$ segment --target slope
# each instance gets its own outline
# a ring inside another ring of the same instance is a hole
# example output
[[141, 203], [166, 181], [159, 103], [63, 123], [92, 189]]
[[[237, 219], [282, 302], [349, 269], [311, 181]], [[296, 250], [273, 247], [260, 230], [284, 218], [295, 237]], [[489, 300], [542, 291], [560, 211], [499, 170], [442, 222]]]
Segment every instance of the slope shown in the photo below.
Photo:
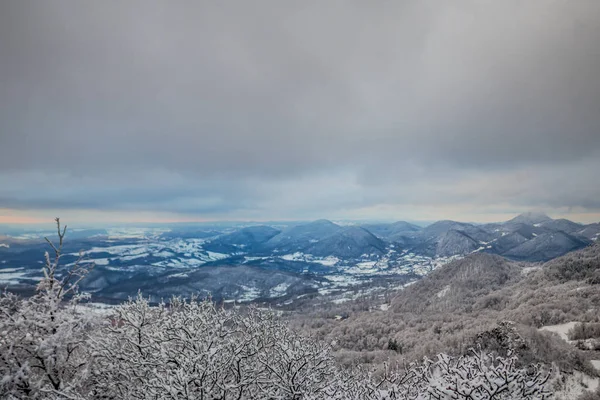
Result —
[[385, 253], [386, 245], [383, 241], [364, 228], [353, 226], [337, 232], [319, 241], [312, 244], [306, 248], [305, 252], [317, 256], [324, 257], [332, 255], [333, 256], [346, 259], [351, 258], [358, 258], [364, 255], [368, 256], [373, 255], [379, 256]]

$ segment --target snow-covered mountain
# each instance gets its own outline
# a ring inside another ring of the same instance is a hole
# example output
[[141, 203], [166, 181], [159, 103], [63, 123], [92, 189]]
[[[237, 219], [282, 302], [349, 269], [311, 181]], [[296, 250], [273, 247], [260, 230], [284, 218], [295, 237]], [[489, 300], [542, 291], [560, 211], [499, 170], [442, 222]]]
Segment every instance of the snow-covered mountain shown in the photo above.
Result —
[[[397, 285], [423, 276], [449, 261], [475, 253], [494, 254], [520, 261], [545, 261], [586, 246], [600, 237], [600, 224], [583, 225], [562, 219], [553, 219], [540, 213], [525, 213], [503, 223], [479, 225], [447, 220], [439, 221], [423, 228], [401, 221], [387, 224], [339, 225], [327, 220], [299, 224], [253, 225], [218, 224], [78, 230], [68, 236], [63, 261], [67, 264], [74, 262], [80, 249], [88, 260], [96, 264], [95, 272], [81, 285], [101, 299], [122, 299], [142, 288], [154, 297], [170, 294], [209, 293], [218, 298], [245, 300], [269, 299], [284, 301], [294, 296], [312, 293], [330, 293], [360, 286], [382, 284]], [[27, 290], [35, 285], [44, 251], [43, 237], [52, 232], [9, 232], [0, 237], [0, 284]]]

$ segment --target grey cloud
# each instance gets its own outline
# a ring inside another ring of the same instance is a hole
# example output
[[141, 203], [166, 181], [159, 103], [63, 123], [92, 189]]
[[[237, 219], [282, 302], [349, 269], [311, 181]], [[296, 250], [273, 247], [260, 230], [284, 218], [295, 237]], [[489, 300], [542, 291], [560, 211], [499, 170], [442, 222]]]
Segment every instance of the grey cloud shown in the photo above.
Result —
[[[580, 207], [599, 211], [600, 187], [596, 172], [600, 164], [600, 54], [600, 3], [593, 1], [493, 1], [323, 2], [312, 0], [296, 3], [273, 1], [215, 3], [197, 2], [111, 1], [3, 2], [0, 8], [0, 181], [5, 189], [0, 197], [0, 208], [93, 208], [159, 210], [197, 214], [283, 215], [287, 212], [309, 215], [383, 205], [472, 203], [474, 208], [495, 202], [511, 207]], [[568, 190], [556, 191], [558, 176]], [[502, 184], [489, 181], [502, 177]]]

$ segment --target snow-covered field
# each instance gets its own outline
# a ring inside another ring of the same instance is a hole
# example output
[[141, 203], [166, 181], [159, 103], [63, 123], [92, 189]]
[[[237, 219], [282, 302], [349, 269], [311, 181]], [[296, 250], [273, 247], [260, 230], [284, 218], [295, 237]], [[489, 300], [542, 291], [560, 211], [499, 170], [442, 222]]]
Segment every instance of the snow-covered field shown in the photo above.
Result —
[[296, 252], [296, 253], [284, 255], [279, 257], [280, 258], [287, 261], [299, 261], [317, 263], [326, 266], [335, 266], [340, 260], [336, 257], [332, 256], [324, 257], [317, 257], [310, 254], [300, 253], [302, 252]]
[[557, 325], [545, 326], [540, 328], [540, 330], [543, 330], [557, 333], [562, 339], [568, 342], [569, 342], [568, 333], [578, 322], [568, 322], [566, 323]]
[[[153, 262], [151, 265], [162, 267], [184, 268], [200, 266], [208, 262], [220, 260], [229, 257], [229, 255], [205, 250], [202, 245], [205, 241], [202, 239], [178, 239], [174, 240], [150, 242], [145, 242], [133, 244], [108, 246], [104, 247], [94, 247], [82, 253], [88, 260], [93, 262], [97, 265], [110, 265], [116, 262], [121, 263], [150, 257], [155, 258], [163, 258], [164, 260]], [[99, 253], [104, 255], [108, 254], [113, 257], [97, 257], [94, 255]], [[76, 256], [78, 253], [70, 254]]]
[[133, 227], [131, 228], [112, 228], [107, 230], [109, 240], [110, 239], [143, 239], [156, 238], [161, 234], [171, 231], [167, 228], [139, 228]]
[[20, 278], [24, 278], [26, 275], [23, 268], [5, 268], [0, 271], [0, 284], [18, 284]]

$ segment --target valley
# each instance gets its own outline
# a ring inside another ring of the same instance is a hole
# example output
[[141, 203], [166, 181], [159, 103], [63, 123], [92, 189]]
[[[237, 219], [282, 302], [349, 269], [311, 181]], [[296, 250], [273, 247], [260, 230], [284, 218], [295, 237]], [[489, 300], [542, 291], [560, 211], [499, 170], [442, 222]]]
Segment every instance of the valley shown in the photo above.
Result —
[[[570, 221], [552, 219], [543, 214], [526, 213], [504, 223], [490, 224], [471, 224], [452, 221], [439, 221], [424, 227], [405, 222], [358, 224], [337, 224], [327, 220], [288, 224], [278, 223], [258, 225], [246, 224], [205, 224], [72, 230], [65, 244], [64, 268], [71, 266], [81, 255], [85, 263], [94, 263], [94, 269], [81, 284], [82, 290], [91, 293], [94, 302], [119, 303], [141, 290], [155, 302], [173, 295], [211, 297], [216, 301], [268, 303], [275, 306], [292, 307], [309, 298], [324, 296], [332, 301], [344, 302], [362, 295], [398, 290], [450, 262], [475, 253], [496, 254], [515, 261], [534, 262], [546, 261], [594, 243], [600, 235], [600, 224], [581, 225]], [[0, 240], [0, 284], [23, 293], [31, 292], [39, 277], [39, 269], [43, 258], [44, 236], [52, 237], [54, 232], [6, 230]]]

